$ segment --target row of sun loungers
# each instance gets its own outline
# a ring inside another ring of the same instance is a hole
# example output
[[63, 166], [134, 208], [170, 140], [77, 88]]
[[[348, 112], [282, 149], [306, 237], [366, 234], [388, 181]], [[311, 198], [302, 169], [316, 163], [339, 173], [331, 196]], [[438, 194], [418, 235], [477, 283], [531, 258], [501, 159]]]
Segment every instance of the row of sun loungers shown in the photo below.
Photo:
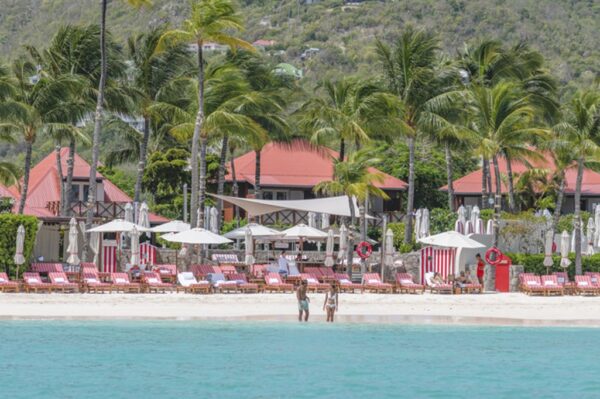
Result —
[[579, 275], [575, 276], [575, 281], [570, 281], [566, 272], [557, 272], [551, 275], [546, 275], [538, 276], [531, 273], [522, 273], [519, 277], [520, 281], [519, 284], [520, 290], [528, 295], [542, 295], [546, 296], [555, 295], [573, 294], [582, 295], [600, 295], [600, 273], [586, 272], [585, 275]]

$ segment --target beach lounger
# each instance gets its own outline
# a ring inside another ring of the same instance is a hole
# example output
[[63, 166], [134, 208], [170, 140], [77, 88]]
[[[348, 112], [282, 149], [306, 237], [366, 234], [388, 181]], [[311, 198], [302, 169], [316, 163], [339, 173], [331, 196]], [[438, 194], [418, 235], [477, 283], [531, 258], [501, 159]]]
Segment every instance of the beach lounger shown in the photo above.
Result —
[[158, 264], [153, 267], [153, 271], [157, 272], [160, 276], [162, 281], [165, 282], [172, 283], [176, 282], [177, 278], [177, 266], [174, 264]]
[[247, 293], [251, 292], [258, 293], [259, 285], [255, 283], [249, 283], [245, 275], [240, 273], [236, 273], [234, 274], [226, 274], [228, 281], [234, 281], [237, 285], [238, 290], [243, 293]]
[[127, 273], [121, 272], [111, 273], [111, 278], [112, 288], [115, 292], [132, 293], [141, 293], [142, 287], [139, 283], [135, 283], [131, 282]]
[[308, 292], [327, 292], [331, 288], [331, 284], [323, 283], [319, 282], [317, 278], [313, 274], [303, 273], [300, 275], [302, 280], [307, 282], [307, 288]]
[[204, 293], [208, 294], [212, 292], [212, 287], [209, 281], [205, 280], [197, 280], [192, 272], [182, 272], [177, 275], [179, 285], [177, 288], [177, 293], [181, 289], [187, 293]]
[[197, 279], [201, 279], [202, 280], [206, 279], [207, 275], [211, 273], [218, 273], [218, 272], [213, 265], [190, 265], [190, 270], [194, 275]]
[[347, 274], [343, 273], [335, 273], [334, 275], [336, 279], [336, 283], [340, 292], [349, 292], [353, 293], [357, 290], [362, 291], [363, 285], [358, 283], [353, 283], [350, 279]]
[[564, 293], [564, 294], [569, 295], [573, 295], [577, 293], [575, 282], [569, 280], [568, 273], [564, 272], [554, 272], [553, 275], [557, 276], [557, 281], [559, 285], [563, 287]]
[[541, 282], [545, 289], [545, 295], [549, 295], [553, 294], [558, 295], [564, 295], [564, 287], [559, 284], [556, 275], [541, 275]]
[[143, 290], [151, 293], [152, 292], [156, 292], [156, 293], [160, 292], [173, 291], [174, 285], [170, 283], [163, 283], [158, 273], [150, 271], [145, 271], [142, 275], [142, 285], [145, 289]]
[[112, 290], [112, 285], [101, 280], [95, 268], [93, 269], [85, 269], [90, 271], [87, 271], [82, 274], [81, 283], [82, 291], [92, 293], [104, 292], [108, 291], [110, 294]]
[[50, 279], [51, 287], [52, 291], [63, 292], [63, 293], [68, 292], [77, 292], [78, 288], [78, 284], [69, 282], [68, 278], [64, 272], [51, 272], [48, 274]]
[[538, 294], [543, 295], [547, 295], [547, 290], [542, 284], [540, 277], [536, 275], [530, 274], [523, 274], [523, 290], [527, 295]]
[[230, 281], [226, 279], [224, 273], [212, 273], [208, 275], [208, 280], [212, 285], [215, 292], [237, 292], [238, 289], [236, 281]]
[[0, 292], [19, 292], [19, 283], [15, 281], [11, 281], [8, 277], [7, 273], [1, 271], [0, 276]]
[[420, 284], [415, 283], [412, 277], [409, 273], [396, 273], [396, 290], [401, 293], [424, 293], [425, 289], [425, 286]]
[[432, 277], [433, 279], [434, 274], [433, 272], [429, 272], [425, 274], [425, 280], [427, 287], [432, 294], [435, 293], [441, 294], [444, 293], [449, 294], [453, 294], [454, 290], [453, 285], [449, 283], [437, 284], [432, 282]]
[[237, 271], [236, 267], [230, 264], [228, 265], [219, 265], [219, 268], [222, 274], [223, 273], [225, 275], [232, 274], [236, 274], [237, 272]]
[[281, 277], [278, 273], [274, 273], [270, 272], [272, 273], [268, 273], [264, 276], [265, 284], [264, 289], [271, 292], [275, 291], [276, 292], [282, 292], [293, 291], [293, 285], [288, 283], [284, 283], [281, 278]]
[[32, 291], [35, 292], [44, 291], [51, 292], [52, 285], [48, 283], [44, 283], [41, 278], [39, 272], [24, 272], [23, 275], [23, 284], [24, 290], [28, 293]]
[[379, 274], [375, 273], [365, 273], [362, 278], [363, 292], [366, 290], [377, 293], [381, 292], [386, 293], [393, 293], [393, 286], [388, 283], [383, 283], [380, 278]]
[[594, 286], [591, 280], [591, 276], [581, 275], [575, 276], [576, 289], [578, 294], [583, 295], [597, 295], [600, 291], [598, 287]]
[[58, 272], [64, 272], [62, 263], [31, 263], [30, 268], [31, 272], [43, 273]]

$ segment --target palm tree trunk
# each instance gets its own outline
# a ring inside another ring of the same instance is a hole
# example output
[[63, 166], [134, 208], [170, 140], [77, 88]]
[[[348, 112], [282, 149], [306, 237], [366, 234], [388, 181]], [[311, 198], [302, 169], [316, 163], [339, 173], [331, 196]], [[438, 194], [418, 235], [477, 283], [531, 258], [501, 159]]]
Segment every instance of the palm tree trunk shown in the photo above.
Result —
[[[225, 175], [226, 169], [226, 165], [228, 150], [228, 135], [224, 135], [222, 139], [218, 173], [217, 182], [217, 195], [223, 195], [224, 191]], [[222, 218], [223, 202], [220, 198], [217, 202], [217, 207], [219, 215], [218, 221], [220, 230], [222, 223]]]
[[61, 147], [60, 141], [57, 140], [55, 147], [55, 156], [57, 171], [59, 179], [60, 189], [60, 206], [59, 213], [62, 217], [62, 208], [65, 201], [65, 184], [63, 178], [62, 164], [60, 151]]
[[483, 209], [487, 208], [488, 196], [487, 181], [488, 165], [486, 160], [483, 156], [482, 159], [482, 192], [481, 190], [482, 196], [482, 209]]
[[415, 137], [408, 137], [409, 157], [409, 162], [408, 185], [407, 206], [406, 210], [404, 242], [408, 244], [412, 242], [413, 225], [412, 216], [414, 205], [414, 188], [415, 178], [414, 174], [415, 154]]
[[256, 200], [257, 199], [262, 199], [261, 187], [260, 183], [261, 171], [261, 150], [255, 150], [255, 182], [254, 186], [255, 190], [254, 191]]
[[493, 245], [498, 248], [500, 228], [499, 224], [501, 209], [501, 189], [500, 172], [497, 155], [493, 157], [495, 180], [495, 189], [496, 189], [494, 201], [494, 236]]
[[[92, 226], [94, 215], [94, 211], [97, 198], [97, 185], [96, 176], [99, 159], [99, 154], [100, 138], [102, 126], [104, 94], [107, 76], [106, 32], [106, 17], [108, 0], [101, 0], [100, 46], [101, 70], [95, 114], [95, 121], [92, 142], [92, 161], [90, 167], [89, 185], [86, 222], [86, 230], [89, 230]], [[84, 239], [83, 259], [89, 260], [88, 257], [87, 243], [89, 242], [89, 233], [86, 233]]]
[[355, 212], [354, 202], [353, 201], [352, 196], [348, 196], [349, 201], [350, 213], [350, 223], [348, 227], [348, 244], [346, 256], [347, 264], [347, 271], [351, 279], [352, 277], [352, 267], [353, 263], [354, 243], [353, 236], [355, 221], [356, 217]]
[[204, 111], [203, 107], [204, 97], [204, 71], [203, 60], [202, 43], [197, 41], [198, 76], [198, 107], [191, 147], [191, 189], [190, 212], [190, 218], [191, 226], [199, 226], [198, 214], [199, 206], [198, 202], [199, 196], [199, 177], [198, 156], [201, 130], [204, 119]]
[[339, 161], [343, 161], [345, 156], [345, 142], [344, 138], [341, 138], [340, 141]]
[[574, 212], [575, 254], [575, 270], [577, 275], [582, 275], [582, 265], [581, 242], [582, 239], [581, 234], [581, 191], [584, 168], [584, 160], [580, 157], [577, 161], [578, 166], [576, 182]]
[[200, 149], [200, 171], [199, 184], [198, 211], [198, 219], [199, 217], [198, 223], [199, 227], [204, 227], [204, 204], [206, 197], [207, 168], [207, 155], [208, 137], [202, 134], [201, 138]]
[[[230, 162], [231, 169], [232, 183], [232, 196], [237, 197], [239, 193], [237, 180], [235, 168], [234, 156], [233, 152], [231, 152], [230, 157], [231, 157]], [[234, 207], [234, 215], [236, 222], [238, 228], [239, 226], [239, 209], [235, 204]]]
[[507, 174], [508, 192], [509, 208], [512, 214], [516, 212], [516, 204], [514, 190], [514, 181], [513, 177], [511, 161], [509, 157], [505, 153], [505, 157], [507, 165]]
[[26, 145], [26, 149], [24, 170], [23, 183], [21, 190], [21, 196], [19, 204], [18, 213], [23, 214], [28, 192], [29, 179], [30, 175], [32, 156], [32, 142], [27, 140]]
[[559, 188], [557, 196], [556, 206], [554, 210], [553, 221], [553, 231], [557, 227], [560, 217], [562, 208], [562, 204], [564, 199], [564, 194], [566, 183], [565, 174], [563, 170], [560, 175], [560, 179]]
[[70, 216], [70, 205], [72, 194], [72, 185], [74, 169], [74, 159], [76, 148], [76, 143], [74, 138], [71, 138], [69, 144], [69, 155], [67, 161], [67, 173], [65, 187], [65, 191], [63, 207], [63, 216]]
[[453, 176], [453, 162], [449, 144], [445, 142], [445, 153], [447, 172], [447, 176], [448, 198], [449, 210], [454, 211], [454, 199]]
[[[489, 198], [492, 198], [493, 189], [492, 182], [492, 173], [491, 169], [490, 160], [486, 160], [486, 169], [487, 189], [487, 196], [489, 201]], [[488, 204], [488, 208], [490, 207]]]
[[137, 170], [136, 184], [135, 185], [134, 202], [139, 203], [141, 199], [142, 182], [147, 160], [147, 149], [149, 141], [150, 135], [150, 122], [149, 118], [145, 115], [144, 120], [143, 135], [142, 140], [140, 143], [140, 152]]

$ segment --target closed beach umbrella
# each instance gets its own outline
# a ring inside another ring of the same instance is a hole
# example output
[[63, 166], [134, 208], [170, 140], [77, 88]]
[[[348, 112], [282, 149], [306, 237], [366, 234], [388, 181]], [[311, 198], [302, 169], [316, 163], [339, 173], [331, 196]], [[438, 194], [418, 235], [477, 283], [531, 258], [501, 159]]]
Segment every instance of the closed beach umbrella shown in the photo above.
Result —
[[347, 242], [348, 238], [347, 234], [347, 230], [344, 224], [342, 224], [339, 231], [340, 234], [339, 239], [339, 248], [337, 257], [338, 261], [342, 260], [346, 256], [347, 246]]
[[545, 256], [542, 264], [548, 268], [552, 266], [553, 266], [553, 262], [552, 255], [553, 251], [552, 250], [554, 235], [554, 231], [550, 229], [546, 231], [545, 238], [545, 253], [544, 251]]
[[[144, 202], [143, 202], [140, 207], [139, 213], [138, 224], [144, 228], [146, 229], [150, 229], [149, 213], [149, 209], [146, 203]], [[151, 233], [147, 232], [146, 234], [149, 238], [150, 234]]]
[[216, 207], [212, 207], [210, 210], [210, 229], [213, 233], [218, 234], [219, 232], [218, 226], [219, 222], [218, 221], [219, 217], [219, 213]]
[[325, 258], [324, 265], [328, 267], [332, 267], [334, 264], [334, 233], [332, 229], [328, 229], [328, 233], [326, 245], [326, 254]]
[[474, 226], [470, 219], [468, 220], [465, 225], [464, 232], [465, 235], [472, 234], [474, 233]]
[[139, 266], [140, 262], [140, 256], [139, 235], [139, 231], [134, 227], [129, 234], [131, 241], [131, 257], [130, 262], [132, 266]]
[[78, 254], [78, 236], [77, 223], [74, 217], [70, 220], [69, 235], [69, 244], [67, 250], [69, 255], [67, 259], [67, 263], [71, 265], [79, 265], [80, 261]]
[[415, 221], [414, 225], [415, 235], [415, 240], [418, 240], [421, 236], [421, 230], [422, 214], [422, 210], [418, 209], [415, 214]]
[[587, 229], [587, 255], [591, 256], [595, 254], [594, 245], [594, 237], [595, 229], [594, 220], [591, 216], [588, 220]]
[[490, 218], [487, 222], [486, 230], [486, 234], [489, 235], [493, 235], [494, 233], [494, 229], [493, 220], [491, 219]]
[[479, 218], [480, 214], [480, 210], [478, 206], [476, 205], [472, 208], [471, 212], [470, 219], [473, 225], [476, 226], [477, 221]]
[[458, 209], [457, 211], [458, 219], [459, 220], [462, 222], [463, 226], [464, 226], [467, 220], [466, 214], [467, 216], [467, 211], [465, 207], [462, 204]]
[[561, 237], [561, 255], [560, 266], [564, 268], [567, 268], [571, 263], [569, 259], [568, 258], [570, 246], [570, 238], [568, 233], [566, 230], [562, 232]]
[[253, 253], [254, 249], [252, 233], [251, 229], [247, 227], [245, 233], [245, 263], [246, 265], [250, 265], [254, 264], [255, 260]]
[[324, 230], [329, 228], [330, 226], [330, 215], [326, 213], [322, 213], [321, 216], [321, 229], [323, 229]]
[[596, 204], [594, 215], [594, 223], [596, 228], [595, 230], [594, 241], [596, 245], [596, 246], [600, 246], [600, 206]]
[[392, 229], [388, 229], [385, 235], [385, 255], [384, 264], [390, 266], [393, 264], [394, 246], [394, 237]]
[[97, 265], [99, 252], [100, 237], [99, 233], [91, 233], [90, 236], [89, 247], [93, 254], [93, 263]]
[[422, 211], [421, 221], [420, 232], [420, 237], [426, 237], [430, 235], [430, 219], [429, 212], [427, 208], [424, 208]]
[[455, 223], [455, 231], [461, 234], [464, 234], [465, 232], [465, 227], [463, 223], [460, 219], [457, 219]]
[[308, 226], [312, 228], [317, 228], [316, 221], [316, 214], [313, 212], [309, 212], [308, 215]]
[[133, 212], [133, 208], [131, 203], [127, 203], [124, 208], [124, 220], [128, 222], [133, 223], [134, 221]]
[[14, 258], [14, 262], [17, 266], [16, 276], [18, 280], [18, 267], [26, 262], [23, 253], [24, 249], [25, 233], [25, 229], [23, 225], [19, 225], [17, 230], [16, 241], [16, 250]]

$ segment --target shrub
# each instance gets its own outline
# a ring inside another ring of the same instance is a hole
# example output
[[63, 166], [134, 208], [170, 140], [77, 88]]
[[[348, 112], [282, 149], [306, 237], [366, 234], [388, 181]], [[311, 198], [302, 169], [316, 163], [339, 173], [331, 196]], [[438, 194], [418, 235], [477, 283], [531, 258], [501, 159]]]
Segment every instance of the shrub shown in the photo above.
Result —
[[445, 208], [433, 208], [430, 213], [430, 234], [436, 234], [454, 229], [455, 222], [457, 218], [456, 213], [449, 210]]
[[0, 238], [0, 262], [4, 265], [4, 269], [13, 279], [16, 275], [16, 266], [14, 262], [14, 257], [16, 249], [16, 236], [19, 225], [23, 225], [25, 229], [24, 256], [26, 264], [19, 266], [20, 273], [28, 267], [30, 258], [31, 258], [35, 244], [38, 227], [38, 221], [36, 217], [32, 216], [9, 214], [0, 214], [0, 231], [2, 231]]
[[[572, 233], [573, 229], [573, 222], [574, 214], [570, 214], [562, 215], [559, 220], [556, 231], [559, 233], [565, 230], [570, 234]], [[587, 222], [591, 214], [586, 211], [581, 211], [581, 219], [585, 230], [586, 230]]]

